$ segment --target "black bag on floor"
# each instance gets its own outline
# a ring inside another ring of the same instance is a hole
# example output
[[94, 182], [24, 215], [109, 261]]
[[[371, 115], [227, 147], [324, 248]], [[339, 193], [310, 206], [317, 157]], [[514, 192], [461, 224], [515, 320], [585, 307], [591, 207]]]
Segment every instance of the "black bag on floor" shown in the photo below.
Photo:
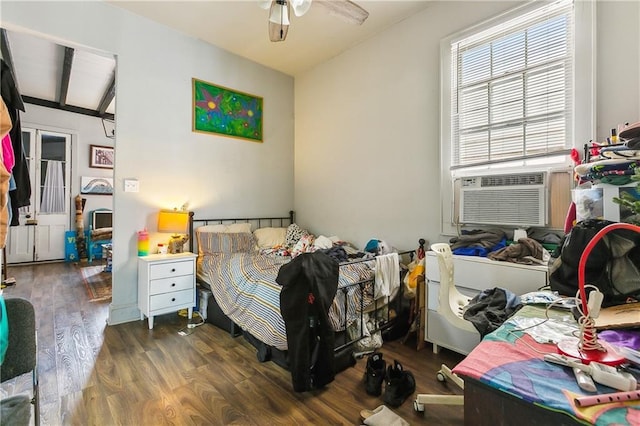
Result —
[[[640, 300], [640, 233], [626, 229], [616, 229], [603, 236], [593, 248], [587, 260], [585, 270], [585, 284], [595, 285], [604, 295], [603, 307], [623, 303], [630, 298]], [[590, 240], [604, 227], [615, 222], [603, 220], [590, 219], [577, 223], [574, 227], [565, 237], [560, 246], [560, 255], [553, 263], [550, 269], [550, 288], [564, 296], [575, 296], [579, 288], [578, 277], [578, 268], [581, 256]]]

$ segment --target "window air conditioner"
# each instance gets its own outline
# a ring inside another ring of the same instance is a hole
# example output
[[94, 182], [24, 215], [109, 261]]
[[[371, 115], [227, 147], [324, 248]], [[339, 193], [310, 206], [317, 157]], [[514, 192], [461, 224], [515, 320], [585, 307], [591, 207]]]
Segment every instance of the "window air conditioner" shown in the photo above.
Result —
[[460, 184], [460, 222], [466, 224], [481, 224], [502, 225], [522, 227], [537, 226], [545, 226], [547, 222], [547, 172], [533, 172], [531, 173], [509, 174], [469, 177], [462, 177]]

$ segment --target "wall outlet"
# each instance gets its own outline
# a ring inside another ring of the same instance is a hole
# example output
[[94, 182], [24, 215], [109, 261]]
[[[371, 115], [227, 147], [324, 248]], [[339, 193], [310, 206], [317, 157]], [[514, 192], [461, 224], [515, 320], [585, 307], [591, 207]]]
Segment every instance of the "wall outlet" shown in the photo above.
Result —
[[124, 191], [127, 192], [139, 192], [139, 183], [137, 179], [125, 179], [124, 182]]

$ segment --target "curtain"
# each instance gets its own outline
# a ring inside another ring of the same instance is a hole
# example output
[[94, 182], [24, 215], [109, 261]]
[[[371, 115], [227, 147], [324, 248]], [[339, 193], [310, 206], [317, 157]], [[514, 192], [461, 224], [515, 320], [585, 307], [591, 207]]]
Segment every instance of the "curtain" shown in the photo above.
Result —
[[42, 193], [42, 198], [40, 212], [43, 213], [64, 213], [65, 209], [64, 196], [64, 185], [63, 162], [52, 160], [48, 160], [46, 170], [45, 178]]

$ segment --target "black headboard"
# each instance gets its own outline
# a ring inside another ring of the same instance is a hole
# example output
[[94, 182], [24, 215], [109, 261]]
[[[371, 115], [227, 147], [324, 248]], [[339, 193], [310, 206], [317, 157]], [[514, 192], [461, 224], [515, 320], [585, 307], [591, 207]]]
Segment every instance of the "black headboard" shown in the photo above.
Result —
[[290, 209], [288, 216], [276, 217], [235, 218], [222, 218], [206, 219], [194, 218], [194, 213], [190, 211], [189, 220], [189, 250], [194, 253], [195, 225], [202, 226], [212, 224], [250, 223], [255, 226], [255, 229], [266, 227], [286, 227], [294, 223], [295, 217], [295, 212]]

